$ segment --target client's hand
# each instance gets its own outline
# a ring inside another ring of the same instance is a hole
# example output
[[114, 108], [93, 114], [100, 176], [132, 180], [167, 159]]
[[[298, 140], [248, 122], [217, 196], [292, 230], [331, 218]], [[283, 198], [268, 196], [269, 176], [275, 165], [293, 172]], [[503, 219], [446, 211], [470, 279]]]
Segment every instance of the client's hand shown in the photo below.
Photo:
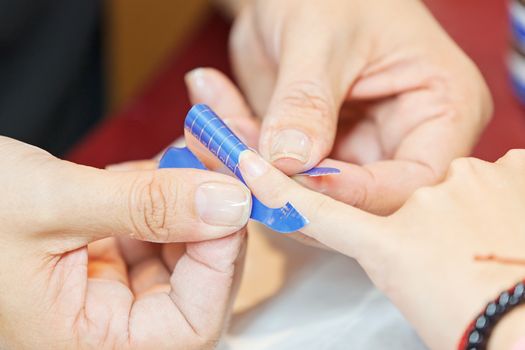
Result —
[[[0, 213], [0, 247], [0, 349], [195, 349], [212, 348], [217, 341], [230, 309], [238, 261], [244, 244], [244, 228], [250, 211], [250, 196], [247, 188], [233, 178], [219, 174], [194, 170], [122, 171], [105, 171], [77, 165], [56, 159], [42, 150], [0, 136]], [[159, 242], [188, 242], [160, 247], [153, 244], [121, 239], [130, 236], [140, 240]]]
[[491, 113], [490, 97], [482, 78], [474, 65], [447, 35], [419, 0], [250, 0], [240, 15], [232, 31], [231, 46], [233, 65], [240, 84], [256, 114], [263, 118], [259, 148], [262, 156], [289, 175], [311, 168], [327, 157], [334, 158], [322, 164], [343, 169], [341, 176], [314, 179], [302, 178], [304, 184], [313, 189], [324, 192], [337, 199], [374, 213], [390, 213], [399, 207], [416, 188], [438, 182], [442, 178], [452, 159], [469, 154]]
[[[240, 167], [243, 177], [252, 191], [266, 204], [277, 206], [289, 201], [311, 221], [302, 232], [330, 247], [358, 260], [374, 282], [401, 310], [432, 349], [453, 349], [468, 324], [485, 305], [500, 293], [525, 277], [525, 226], [523, 220], [525, 209], [525, 150], [513, 150], [494, 164], [471, 158], [454, 160], [442, 184], [417, 190], [400, 210], [386, 218], [367, 213], [318, 193], [305, 189], [271, 166], [254, 152], [246, 151], [241, 155]], [[525, 310], [522, 306], [521, 311], [510, 314], [496, 329], [488, 349], [508, 349], [520, 333], [525, 334]]]

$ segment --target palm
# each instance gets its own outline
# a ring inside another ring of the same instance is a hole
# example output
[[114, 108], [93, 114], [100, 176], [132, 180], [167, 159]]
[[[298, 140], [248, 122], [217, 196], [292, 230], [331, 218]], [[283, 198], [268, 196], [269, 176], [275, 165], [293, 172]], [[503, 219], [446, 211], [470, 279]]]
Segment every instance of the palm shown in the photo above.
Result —
[[52, 268], [53, 277], [49, 279], [44, 304], [48, 304], [50, 320], [58, 334], [53, 334], [54, 344], [60, 344], [60, 338], [70, 345], [72, 336], [80, 348], [141, 348], [169, 349], [190, 348], [200, 349], [213, 345], [217, 340], [228, 311], [236, 274], [235, 263], [245, 234], [241, 232], [231, 236], [209, 242], [164, 245], [140, 242], [129, 239], [106, 238], [75, 251], [64, 254]]

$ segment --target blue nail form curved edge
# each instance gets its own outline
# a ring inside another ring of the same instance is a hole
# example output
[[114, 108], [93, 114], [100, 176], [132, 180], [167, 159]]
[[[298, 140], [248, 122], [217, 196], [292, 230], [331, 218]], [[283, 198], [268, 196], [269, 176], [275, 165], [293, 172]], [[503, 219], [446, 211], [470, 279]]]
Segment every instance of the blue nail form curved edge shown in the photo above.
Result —
[[[184, 127], [241, 180], [244, 182], [239, 167], [239, 159], [241, 152], [249, 149], [229, 128], [208, 106], [199, 103], [190, 109], [185, 120]], [[251, 218], [280, 233], [290, 233], [299, 230], [308, 224], [308, 220], [303, 216], [289, 203], [280, 208], [269, 208], [252, 195], [252, 207]], [[164, 154], [159, 163], [159, 168], [191, 168], [207, 170], [204, 165], [187, 147], [183, 148], [170, 147]], [[339, 169], [331, 168], [314, 168], [299, 175], [318, 176], [340, 173]]]

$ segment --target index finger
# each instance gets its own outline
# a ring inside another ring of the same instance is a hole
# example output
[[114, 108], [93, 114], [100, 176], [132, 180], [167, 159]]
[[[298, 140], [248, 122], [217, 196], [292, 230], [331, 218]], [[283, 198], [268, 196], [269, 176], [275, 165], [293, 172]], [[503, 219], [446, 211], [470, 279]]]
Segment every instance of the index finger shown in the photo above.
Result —
[[377, 247], [385, 242], [385, 237], [381, 233], [387, 230], [386, 219], [360, 210], [344, 204], [322, 194], [304, 188], [275, 168], [271, 166], [253, 151], [244, 151], [240, 157], [240, 170], [245, 181], [254, 194], [265, 204], [272, 207], [279, 207], [289, 202], [303, 215], [308, 219], [309, 224], [303, 228], [301, 232], [334, 249], [357, 259], [364, 252]]

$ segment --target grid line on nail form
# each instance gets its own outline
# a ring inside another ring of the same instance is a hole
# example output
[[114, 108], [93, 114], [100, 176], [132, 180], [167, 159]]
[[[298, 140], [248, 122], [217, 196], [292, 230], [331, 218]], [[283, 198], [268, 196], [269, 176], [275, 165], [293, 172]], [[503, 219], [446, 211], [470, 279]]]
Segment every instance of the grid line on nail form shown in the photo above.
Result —
[[[194, 114], [190, 126], [190, 132], [197, 137], [200, 143], [206, 146], [209, 151], [223, 161], [228, 168], [237, 175], [238, 169], [238, 157], [243, 150], [247, 148], [226, 125], [223, 121], [218, 118], [210, 109], [204, 109]], [[232, 137], [237, 143], [234, 145], [226, 147]], [[215, 121], [218, 124], [214, 130], [213, 126]], [[218, 146], [211, 144], [215, 141]], [[204, 137], [207, 133], [210, 136]], [[204, 122], [202, 126], [198, 125]], [[202, 140], [208, 137], [208, 140]], [[213, 130], [206, 130], [211, 128]]]

